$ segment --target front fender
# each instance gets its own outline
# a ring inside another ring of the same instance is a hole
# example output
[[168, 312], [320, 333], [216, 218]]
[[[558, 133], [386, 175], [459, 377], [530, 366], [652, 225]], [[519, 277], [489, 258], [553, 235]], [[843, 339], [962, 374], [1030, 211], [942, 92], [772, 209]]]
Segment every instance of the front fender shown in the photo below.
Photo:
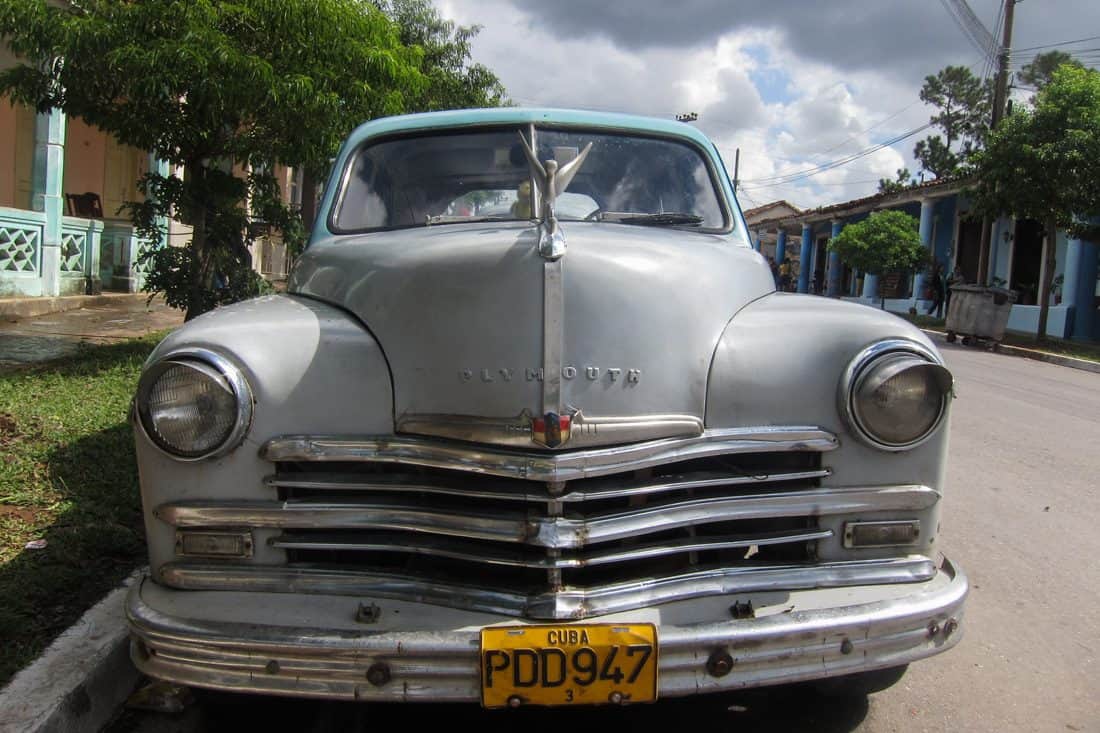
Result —
[[[151, 354], [147, 366], [179, 350], [199, 347], [215, 351], [236, 365], [247, 377], [254, 399], [253, 422], [242, 443], [221, 457], [193, 462], [181, 462], [162, 452], [136, 426], [135, 439], [152, 568], [172, 557], [174, 538], [172, 527], [154, 517], [153, 510], [164, 502], [230, 497], [242, 500], [271, 500], [271, 489], [262, 481], [272, 465], [259, 457], [259, 448], [272, 437], [289, 434], [390, 434], [393, 429], [393, 401], [389, 369], [378, 343], [357, 320], [337, 308], [302, 297], [271, 296], [219, 308], [188, 323], [168, 336]], [[256, 556], [270, 551], [257, 541]]]
[[[842, 373], [855, 356], [865, 347], [880, 340], [901, 338], [914, 341], [938, 353], [930, 340], [920, 330], [896, 316], [871, 307], [821, 297], [778, 293], [760, 298], [741, 310], [730, 322], [718, 344], [709, 374], [705, 421], [708, 428], [766, 425], [813, 425], [837, 434], [839, 447], [824, 457], [833, 474], [821, 482], [823, 486], [836, 487], [917, 484], [944, 491], [950, 410], [932, 436], [922, 444], [908, 451], [890, 452], [871, 447], [852, 434], [839, 413], [837, 395]], [[938, 523], [938, 505], [921, 520], [927, 527], [926, 548], [933, 542]], [[822, 559], [844, 556], [838, 539], [821, 545]]]

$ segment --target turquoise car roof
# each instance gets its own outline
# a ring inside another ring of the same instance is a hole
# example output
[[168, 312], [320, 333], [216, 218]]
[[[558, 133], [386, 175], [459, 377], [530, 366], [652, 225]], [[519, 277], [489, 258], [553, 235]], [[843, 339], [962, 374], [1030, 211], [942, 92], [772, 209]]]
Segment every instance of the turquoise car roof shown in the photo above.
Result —
[[454, 110], [387, 117], [367, 122], [354, 130], [348, 141], [349, 147], [367, 138], [403, 131], [498, 124], [553, 124], [590, 126], [640, 131], [680, 137], [692, 140], [707, 148], [713, 147], [710, 141], [697, 129], [688, 124], [668, 119], [622, 114], [590, 111], [546, 108], [502, 108]]

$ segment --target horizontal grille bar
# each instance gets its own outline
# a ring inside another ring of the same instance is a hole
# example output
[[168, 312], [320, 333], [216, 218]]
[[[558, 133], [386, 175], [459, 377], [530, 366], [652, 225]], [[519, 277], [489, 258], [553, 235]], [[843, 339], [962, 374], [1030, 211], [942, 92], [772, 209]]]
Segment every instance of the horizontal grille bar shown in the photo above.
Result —
[[592, 488], [569, 490], [560, 495], [553, 495], [545, 488], [527, 481], [518, 489], [514, 483], [503, 483], [501, 479], [468, 478], [464, 481], [393, 475], [366, 476], [361, 474], [330, 473], [280, 474], [266, 477], [265, 482], [270, 487], [345, 492], [371, 491], [382, 492], [417, 492], [476, 499], [487, 499], [511, 502], [539, 502], [556, 501], [571, 503], [656, 494], [691, 489], [771, 483], [826, 478], [832, 474], [829, 468], [801, 471], [784, 471], [746, 475], [713, 474], [669, 477], [646, 480], [600, 480], [585, 485]]
[[160, 505], [153, 511], [156, 516], [175, 527], [253, 527], [295, 529], [333, 529], [400, 530], [525, 544], [542, 547], [564, 549], [667, 530], [725, 521], [843, 514], [873, 511], [922, 510], [936, 504], [940, 493], [924, 485], [870, 488], [819, 489], [691, 500], [580, 519], [526, 515], [522, 513], [498, 510], [469, 513], [432, 509], [396, 502], [368, 501], [329, 502], [311, 501], [263, 502], [184, 502]]
[[313, 462], [329, 461], [391, 463], [413, 465], [539, 481], [559, 482], [606, 475], [710, 456], [771, 452], [823, 452], [835, 449], [838, 444], [835, 435], [815, 427], [759, 427], [708, 430], [699, 436], [666, 439], [613, 447], [563, 452], [557, 454], [522, 452], [444, 440], [403, 437], [288, 436], [268, 441], [261, 450], [261, 457], [272, 462], [300, 461]]
[[916, 555], [895, 559], [820, 563], [811, 567], [795, 566], [708, 569], [664, 578], [527, 594], [450, 584], [407, 576], [346, 570], [168, 563], [160, 568], [160, 580], [173, 587], [196, 590], [226, 590], [268, 592], [304, 592], [397, 599], [540, 619], [577, 619], [690, 598], [737, 593], [794, 590], [888, 583], [919, 582], [932, 579], [937, 571], [934, 563], [927, 557]]
[[372, 533], [368, 536], [284, 534], [271, 540], [270, 545], [279, 549], [372, 552], [397, 552], [516, 567], [551, 569], [569, 569], [647, 559], [681, 553], [745, 548], [821, 540], [833, 536], [833, 531], [826, 529], [751, 534], [703, 539], [685, 539], [556, 557], [520, 553], [507, 546], [498, 547], [442, 538], [424, 537], [410, 539], [404, 535], [380, 535]]

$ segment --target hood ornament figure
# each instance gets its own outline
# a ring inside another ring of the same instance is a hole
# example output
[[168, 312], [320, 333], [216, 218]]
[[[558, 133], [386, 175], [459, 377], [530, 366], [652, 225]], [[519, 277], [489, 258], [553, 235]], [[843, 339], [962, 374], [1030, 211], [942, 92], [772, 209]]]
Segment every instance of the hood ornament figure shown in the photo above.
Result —
[[539, 254], [548, 260], [556, 260], [564, 255], [566, 246], [564, 236], [559, 227], [554, 211], [554, 204], [557, 197], [564, 192], [580, 168], [593, 145], [590, 141], [574, 159], [561, 166], [553, 158], [541, 163], [523, 135], [519, 132], [519, 137], [528, 160], [532, 175], [541, 194], [542, 204], [540, 225]]

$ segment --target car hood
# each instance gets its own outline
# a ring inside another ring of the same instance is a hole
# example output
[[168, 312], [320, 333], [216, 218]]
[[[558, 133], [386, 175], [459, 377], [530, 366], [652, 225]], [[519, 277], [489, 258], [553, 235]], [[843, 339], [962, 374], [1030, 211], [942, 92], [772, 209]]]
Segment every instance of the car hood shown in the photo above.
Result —
[[[491, 438], [453, 426], [515, 417], [520, 424], [555, 407], [544, 403], [544, 280], [551, 265], [537, 253], [538, 228], [525, 223], [444, 225], [333, 238], [313, 243], [300, 258], [291, 277], [290, 292], [333, 303], [355, 314], [381, 344], [392, 373], [396, 427], [400, 431], [517, 444], [515, 439]], [[688, 420], [703, 424], [707, 375], [715, 348], [729, 319], [745, 304], [774, 290], [770, 273], [758, 254], [725, 236], [630, 225], [574, 222], [563, 225], [568, 247], [561, 261], [561, 412], [580, 411], [594, 433], [599, 422], [673, 415], [672, 424]], [[589, 443], [614, 442], [611, 429], [604, 428], [607, 439]]]

